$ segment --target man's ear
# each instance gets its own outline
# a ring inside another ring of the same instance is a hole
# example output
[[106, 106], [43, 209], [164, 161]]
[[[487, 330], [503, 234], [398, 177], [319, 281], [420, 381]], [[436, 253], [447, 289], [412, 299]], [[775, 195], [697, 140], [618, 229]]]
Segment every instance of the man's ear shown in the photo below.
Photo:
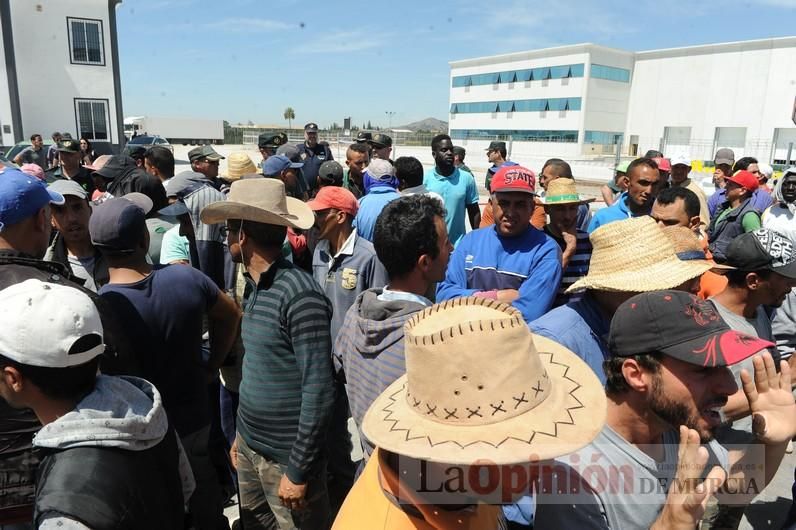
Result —
[[15, 368], [9, 365], [4, 367], [0, 370], [0, 379], [4, 385], [14, 392], [20, 392], [24, 385], [23, 378], [20, 372]]
[[424, 254], [418, 258], [417, 263], [418, 268], [421, 272], [426, 273], [431, 268], [433, 261], [430, 255]]
[[642, 393], [647, 393], [651, 392], [652, 386], [652, 380], [653, 374], [646, 370], [634, 359], [630, 358], [624, 360], [621, 370], [627, 385], [634, 391]]
[[689, 219], [689, 227], [693, 230], [697, 228], [698, 228], [701, 223], [701, 218], [698, 214], [697, 216], [694, 216]]

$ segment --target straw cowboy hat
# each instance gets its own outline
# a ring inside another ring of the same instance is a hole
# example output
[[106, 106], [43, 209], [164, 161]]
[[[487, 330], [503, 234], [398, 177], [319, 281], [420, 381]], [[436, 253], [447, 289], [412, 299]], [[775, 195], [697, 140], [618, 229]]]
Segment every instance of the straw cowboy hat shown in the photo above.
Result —
[[220, 177], [228, 181], [234, 181], [238, 180], [245, 175], [255, 174], [260, 172], [246, 152], [232, 152], [227, 158], [227, 168], [225, 172], [220, 175]]
[[589, 289], [605, 291], [638, 292], [671, 289], [702, 274], [713, 267], [709, 262], [685, 261], [679, 259], [671, 242], [650, 216], [641, 216], [604, 225], [595, 230], [590, 236], [593, 250], [587, 275], [581, 278], [569, 287], [565, 293], [573, 293]]
[[315, 220], [313, 211], [303, 202], [297, 199], [286, 196], [284, 184], [281, 180], [264, 178], [238, 180], [232, 184], [226, 200], [216, 202], [205, 207], [201, 212], [200, 219], [207, 224], [214, 224], [223, 222], [229, 219], [237, 219], [301, 229], [308, 229], [312, 227]]
[[548, 183], [546, 193], [543, 201], [545, 205], [559, 205], [576, 203], [579, 204], [586, 204], [594, 201], [594, 198], [585, 199], [581, 199], [577, 191], [576, 185], [574, 180], [569, 178], [556, 178]]
[[430, 307], [411, 317], [405, 326], [406, 374], [394, 382], [376, 399], [365, 414], [362, 427], [366, 437], [378, 447], [408, 457], [434, 462], [458, 465], [473, 464], [479, 460], [501, 465], [548, 459], [575, 451], [592, 441], [602, 428], [606, 417], [606, 400], [603, 388], [593, 371], [581, 359], [558, 343], [531, 333], [520, 312], [511, 306], [483, 298], [468, 297], [450, 300]]
[[708, 258], [703, 246], [694, 231], [687, 227], [678, 225], [676, 226], [666, 226], [661, 229], [673, 244], [677, 257], [681, 260], [695, 262], [710, 265], [712, 271], [716, 273], [725, 273], [726, 271], [735, 269], [735, 267], [715, 263]]

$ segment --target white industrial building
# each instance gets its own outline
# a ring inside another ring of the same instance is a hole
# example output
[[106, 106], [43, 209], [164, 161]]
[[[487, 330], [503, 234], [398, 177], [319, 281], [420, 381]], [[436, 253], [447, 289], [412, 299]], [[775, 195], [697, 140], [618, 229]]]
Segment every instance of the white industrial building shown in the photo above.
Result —
[[789, 142], [796, 144], [796, 126], [792, 120], [796, 98], [796, 37], [788, 37], [631, 53], [588, 43], [451, 62], [449, 128], [455, 143], [476, 151], [497, 137], [511, 141], [513, 158], [558, 156], [577, 160], [614, 154], [616, 143], [621, 143], [621, 156], [638, 156], [650, 149], [662, 150], [666, 156], [685, 155], [695, 160], [710, 160], [718, 147], [732, 147], [738, 156], [756, 156], [762, 161], [784, 162]]
[[6, 67], [0, 70], [0, 144], [11, 145], [39, 132], [47, 140], [53, 131], [68, 132], [74, 137], [85, 136], [94, 141], [120, 144], [124, 139], [116, 25], [116, 7], [122, 0], [0, 0], [0, 52]]

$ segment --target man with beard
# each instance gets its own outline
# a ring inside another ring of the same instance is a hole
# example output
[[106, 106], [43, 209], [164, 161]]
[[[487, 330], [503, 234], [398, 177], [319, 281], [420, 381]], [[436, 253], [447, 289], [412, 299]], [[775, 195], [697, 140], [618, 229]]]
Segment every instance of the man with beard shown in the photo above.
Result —
[[310, 192], [315, 189], [319, 169], [323, 162], [334, 159], [327, 143], [318, 141], [318, 125], [312, 122], [305, 125], [304, 129], [305, 135], [305, 142], [297, 146], [304, 164], [303, 173], [303, 177], [307, 188]]
[[49, 182], [53, 182], [57, 180], [66, 179], [72, 180], [78, 183], [90, 196], [95, 188], [90, 172], [85, 166], [81, 165], [81, 158], [79, 142], [70, 138], [62, 140], [56, 147], [60, 161], [60, 165], [50, 169], [45, 172], [45, 179]]
[[595, 213], [588, 228], [590, 235], [597, 227], [616, 221], [650, 214], [652, 205], [662, 183], [657, 164], [652, 159], [646, 158], [635, 159], [629, 166], [625, 179], [627, 186], [627, 191], [618, 196], [616, 201], [612, 206], [602, 209]]
[[635, 295], [620, 306], [610, 328], [609, 343], [612, 357], [606, 361], [608, 409], [606, 425], [594, 441], [576, 453], [559, 459], [540, 480], [535, 525], [540, 528], [619, 528], [692, 529], [698, 526], [711, 495], [737, 503], [749, 502], [773, 477], [783, 457], [788, 440], [796, 433], [796, 406], [791, 390], [789, 365], [780, 362], [779, 373], [768, 351], [754, 357], [754, 376], [745, 370], [742, 379], [744, 395], [755, 418], [756, 444], [727, 450], [711, 438], [721, 422], [720, 409], [738, 389], [728, 367], [748, 358], [772, 343], [731, 330], [709, 302], [679, 291], [659, 291]]
[[451, 256], [445, 279], [437, 288], [437, 302], [467, 296], [488, 298], [512, 305], [521, 311], [527, 323], [541, 316], [551, 307], [560, 282], [562, 273], [558, 244], [528, 223], [534, 207], [535, 179], [531, 171], [521, 166], [506, 166], [497, 171], [491, 183], [493, 210], [495, 214], [495, 225], [472, 231], [463, 237]]
[[481, 215], [478, 203], [479, 197], [474, 178], [470, 173], [457, 169], [454, 164], [453, 145], [450, 136], [441, 133], [433, 138], [431, 144], [432, 154], [435, 161], [435, 166], [427, 171], [424, 178], [424, 184], [429, 191], [435, 192], [443, 197], [446, 210], [446, 222], [450, 240], [456, 246], [466, 232], [465, 217], [466, 211], [472, 229], [479, 227], [481, 220]]

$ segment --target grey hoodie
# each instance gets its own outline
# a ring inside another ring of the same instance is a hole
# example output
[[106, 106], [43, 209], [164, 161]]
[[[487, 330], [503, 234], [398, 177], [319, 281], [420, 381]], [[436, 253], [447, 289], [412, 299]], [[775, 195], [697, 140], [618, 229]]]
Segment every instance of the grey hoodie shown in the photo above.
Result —
[[[94, 391], [79, 402], [74, 410], [41, 428], [33, 440], [33, 446], [60, 450], [78, 447], [111, 447], [133, 451], [141, 451], [152, 448], [164, 438], [168, 429], [168, 421], [159, 391], [148, 381], [135, 377], [98, 375]], [[187, 503], [196, 486], [189, 462], [177, 437], [179, 457], [179, 471], [183, 486], [183, 497]]]
[[341, 357], [347, 384], [346, 389], [352, 416], [359, 428], [366, 459], [373, 450], [366, 442], [361, 430], [362, 420], [371, 403], [393, 382], [405, 373], [404, 342], [404, 324], [411, 316], [425, 307], [422, 303], [403, 300], [382, 301], [377, 298], [382, 292], [382, 288], [367, 290], [361, 293], [347, 313], [345, 320], [335, 342], [335, 352]]

